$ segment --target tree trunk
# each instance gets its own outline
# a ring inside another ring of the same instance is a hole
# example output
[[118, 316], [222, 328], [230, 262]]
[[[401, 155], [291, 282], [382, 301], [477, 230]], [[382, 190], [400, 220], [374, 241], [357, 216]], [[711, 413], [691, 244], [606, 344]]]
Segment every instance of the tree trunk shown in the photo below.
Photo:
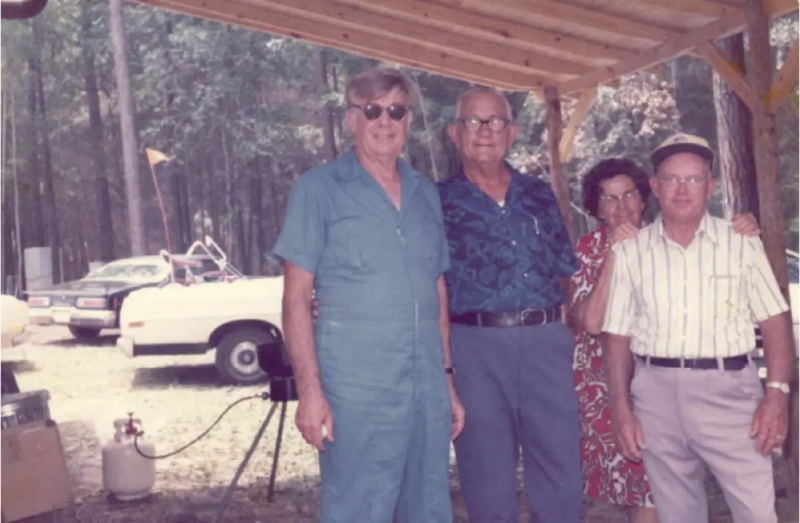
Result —
[[[759, 217], [758, 193], [756, 179], [755, 160], [753, 154], [752, 118], [749, 109], [728, 85], [724, 78], [715, 73], [713, 81], [719, 157], [719, 170], [722, 178], [724, 199], [723, 203], [726, 218], [731, 219], [734, 214], [750, 212], [755, 216]], [[717, 42], [720, 49], [727, 54], [730, 60], [744, 70], [745, 66], [744, 38], [741, 33]]]
[[30, 154], [27, 164], [27, 183], [29, 188], [31, 209], [29, 213], [30, 221], [30, 228], [26, 227], [31, 247], [40, 247], [45, 245], [44, 215], [41, 198], [41, 177], [39, 155], [39, 145], [38, 128], [36, 124], [37, 116], [37, 98], [36, 79], [38, 63], [33, 57], [29, 57], [28, 62], [29, 79], [28, 98], [28, 108], [30, 124], [28, 137]]
[[142, 205], [142, 199], [137, 157], [137, 140], [134, 121], [135, 112], [127, 60], [127, 50], [122, 15], [122, 0], [109, 0], [110, 16], [110, 32], [113, 50], [117, 85], [124, 169], [129, 231], [132, 255], [144, 255], [146, 251]]
[[104, 145], [104, 133], [98, 89], [94, 55], [89, 38], [92, 23], [90, 9], [91, 3], [86, 1], [81, 3], [82, 9], [82, 33], [83, 39], [81, 46], [84, 70], [84, 78], [89, 114], [89, 137], [91, 145], [94, 174], [95, 196], [97, 208], [97, 217], [99, 229], [100, 261], [107, 262], [114, 260], [114, 234], [107, 171], [107, 165]]
[[39, 54], [44, 44], [43, 19], [37, 16], [32, 23], [33, 33], [34, 61], [36, 62], [35, 79], [38, 103], [38, 112], [36, 124], [39, 129], [43, 156], [45, 200], [45, 224], [48, 235], [51, 252], [53, 282], [61, 282], [61, 263], [60, 254], [61, 244], [55, 193], [54, 175], [52, 165], [46, 110], [46, 102], [43, 84], [43, 73]]
[[316, 80], [318, 84], [318, 89], [325, 101], [320, 110], [320, 122], [323, 130], [324, 142], [323, 152], [326, 159], [330, 161], [334, 160], [338, 154], [334, 132], [334, 123], [332, 111], [327, 97], [329, 90], [327, 75], [327, 69], [324, 51], [321, 47], [315, 47], [314, 52]]

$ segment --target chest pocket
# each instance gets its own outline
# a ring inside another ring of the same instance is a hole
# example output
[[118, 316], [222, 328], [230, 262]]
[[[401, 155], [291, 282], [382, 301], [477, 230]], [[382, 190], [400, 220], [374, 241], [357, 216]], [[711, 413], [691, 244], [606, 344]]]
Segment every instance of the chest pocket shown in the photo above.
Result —
[[741, 315], [747, 308], [745, 301], [746, 294], [742, 292], [743, 285], [745, 285], [746, 280], [742, 275], [737, 272], [732, 272], [728, 273], [711, 275], [706, 283], [710, 292], [715, 318], [718, 321], [727, 322], [733, 320]]
[[326, 246], [322, 256], [323, 264], [332, 271], [345, 273], [362, 271], [365, 266], [365, 254], [362, 247], [365, 240], [364, 236], [372, 234], [368, 222], [360, 216], [354, 215], [340, 217], [328, 225]]

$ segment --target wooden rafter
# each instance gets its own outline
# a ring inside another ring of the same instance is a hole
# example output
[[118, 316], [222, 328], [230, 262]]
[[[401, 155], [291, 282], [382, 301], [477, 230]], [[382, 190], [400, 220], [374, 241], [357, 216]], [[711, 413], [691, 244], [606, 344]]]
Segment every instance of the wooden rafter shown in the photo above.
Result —
[[673, 30], [660, 25], [650, 24], [617, 15], [613, 15], [556, 0], [494, 0], [488, 4], [493, 7], [512, 9], [525, 13], [531, 16], [535, 15], [556, 18], [568, 23], [573, 23], [622, 35], [654, 41], [668, 40], [680, 35], [681, 31]]
[[389, 2], [376, 2], [372, 0], [334, 0], [333, 4], [342, 4], [356, 6], [389, 16], [436, 28], [454, 32], [472, 38], [485, 38], [504, 45], [519, 48], [551, 49], [556, 52], [588, 59], [622, 60], [631, 58], [636, 54], [616, 46], [592, 41], [549, 30], [535, 29], [523, 24], [501, 20], [433, 3], [416, 0]]
[[[561, 97], [577, 97], [587, 89], [598, 85], [613, 85], [620, 77], [659, 64], [700, 46], [734, 82], [734, 87], [746, 102], [750, 102], [737, 72], [723, 63], [707, 42], [741, 31], [745, 26], [744, 4], [724, 0], [428, 0], [130, 0], [301, 40], [500, 89], [541, 93], [544, 84], [556, 86]], [[797, 0], [763, 0], [765, 13], [772, 18], [798, 9]], [[789, 62], [769, 99], [777, 105], [796, 75]], [[706, 18], [710, 21], [701, 27], [696, 26]], [[642, 3], [654, 7], [650, 10], [641, 8]], [[675, 16], [683, 11], [687, 17]]]
[[445, 31], [432, 31], [427, 27], [400, 19], [394, 19], [390, 32], [380, 26], [387, 18], [357, 6], [341, 5], [315, 0], [260, 0], [247, 2], [254, 6], [295, 17], [302, 17], [311, 22], [325, 23], [348, 30], [360, 30], [375, 34], [376, 39], [382, 37], [407, 43], [425, 42], [425, 46], [467, 59], [471, 59], [492, 65], [498, 65], [521, 72], [538, 74], [543, 73], [562, 75], [578, 75], [590, 71], [590, 67], [542, 55], [531, 51], [512, 48], [492, 42], [481, 42], [469, 37]]
[[[625, 61], [621, 61], [614, 65], [600, 68], [577, 79], [564, 82], [560, 85], [560, 90], [563, 94], [582, 90], [593, 85], [603, 84], [611, 80], [673, 58], [704, 42], [741, 31], [746, 23], [744, 12], [736, 12], [684, 34], [679, 38], [667, 41], [650, 49], [643, 51], [635, 58]], [[797, 0], [765, 0], [767, 12], [774, 16], [791, 12], [797, 10]]]
[[795, 41], [784, 62], [775, 80], [773, 81], [767, 96], [767, 102], [769, 110], [773, 114], [777, 112], [781, 103], [791, 92], [794, 85], [798, 80], [798, 41]]
[[575, 138], [579, 129], [583, 122], [587, 113], [596, 97], [597, 91], [597, 86], [585, 89], [581, 94], [565, 128], [561, 137], [558, 149], [560, 158], [562, 163], [567, 162], [571, 154]]
[[714, 42], [703, 42], [697, 46], [696, 51], [699, 56], [710, 65], [715, 72], [720, 75], [744, 103], [752, 110], [755, 108], [755, 104], [759, 102], [747, 80], [743, 71], [724, 54]]
[[174, 0], [146, 0], [142, 2], [161, 6], [181, 12], [275, 34], [304, 40], [317, 44], [342, 49], [359, 55], [407, 65], [444, 75], [509, 90], [540, 91], [544, 84], [543, 79], [531, 74], [520, 73], [464, 59], [439, 51], [435, 51], [418, 44], [402, 44], [361, 31], [340, 29], [330, 25], [294, 19], [290, 16], [254, 5], [238, 3], [234, 5], [224, 0], [205, 0], [201, 2]]
[[724, 17], [735, 12], [743, 12], [743, 8], [720, 2], [708, 0], [671, 0], [668, 2], [661, 0], [637, 0], [643, 4], [650, 5], [654, 7], [660, 7], [681, 12], [703, 15], [715, 18]]

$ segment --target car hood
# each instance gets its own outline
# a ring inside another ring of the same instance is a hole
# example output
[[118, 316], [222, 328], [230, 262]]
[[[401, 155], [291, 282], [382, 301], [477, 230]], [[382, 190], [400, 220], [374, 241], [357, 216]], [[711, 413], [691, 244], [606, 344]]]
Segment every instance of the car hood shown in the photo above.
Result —
[[28, 295], [38, 296], [54, 294], [67, 295], [74, 295], [78, 294], [85, 295], [103, 295], [118, 291], [150, 285], [154, 285], [158, 282], [146, 280], [122, 280], [82, 279], [58, 284], [46, 289], [35, 291], [30, 291]]

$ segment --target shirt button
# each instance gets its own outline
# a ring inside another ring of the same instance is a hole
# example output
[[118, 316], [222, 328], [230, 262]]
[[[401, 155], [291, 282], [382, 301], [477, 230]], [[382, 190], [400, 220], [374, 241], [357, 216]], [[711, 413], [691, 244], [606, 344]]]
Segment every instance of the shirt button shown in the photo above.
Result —
[[524, 273], [523, 276], [523, 278], [527, 279], [529, 276], [529, 274], [528, 273]]
[[512, 246], [516, 246], [517, 244], [517, 242], [513, 240], [512, 239], [511, 244]]

